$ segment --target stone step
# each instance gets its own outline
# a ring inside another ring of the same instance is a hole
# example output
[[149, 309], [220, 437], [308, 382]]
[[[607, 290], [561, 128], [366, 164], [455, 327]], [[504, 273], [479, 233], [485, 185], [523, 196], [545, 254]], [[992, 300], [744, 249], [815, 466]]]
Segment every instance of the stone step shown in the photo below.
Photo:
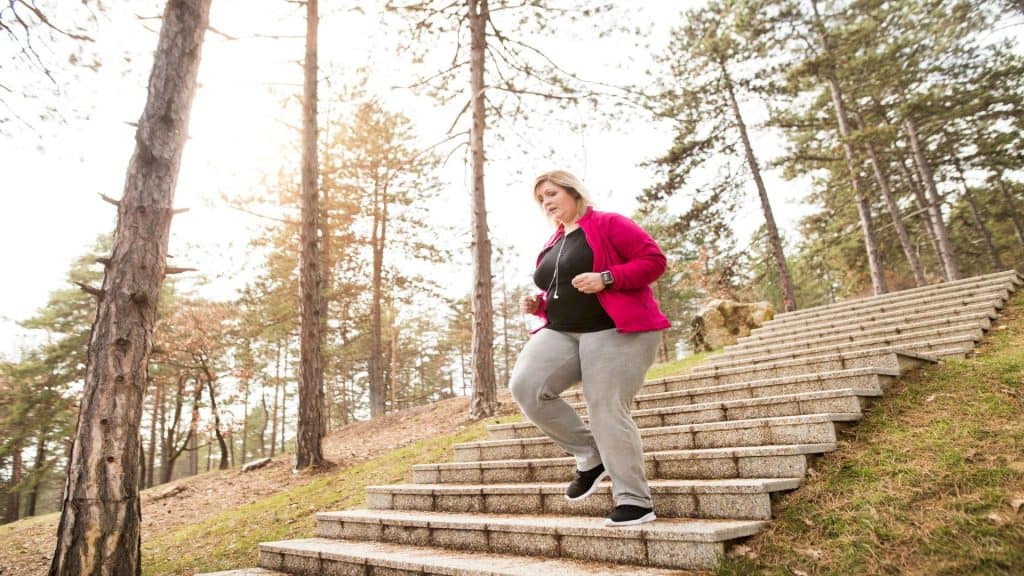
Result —
[[[725, 369], [714, 369], [710, 374], [705, 372], [695, 374], [693, 371], [680, 375], [648, 380], [641, 388], [637, 396], [703, 388], [717, 388], [721, 386], [750, 384], [757, 386], [756, 382], [786, 378], [827, 378], [848, 376], [855, 377], [855, 373], [846, 373], [850, 370], [876, 371], [880, 374], [896, 376], [924, 365], [936, 362], [936, 358], [930, 355], [884, 348], [853, 353], [824, 355], [820, 357], [786, 361], [777, 363]], [[560, 396], [569, 403], [584, 402], [584, 396], [581, 385], [576, 384]], [[853, 383], [841, 387], [863, 387]]]
[[[633, 401], [637, 410], [669, 405], [698, 404], [719, 401], [736, 400], [796, 393], [845, 388], [873, 389], [878, 388], [885, 389], [901, 372], [897, 369], [868, 366], [867, 367], [807, 373], [780, 377], [756, 378], [721, 384], [712, 383], [706, 386], [696, 386], [687, 379], [678, 377], [653, 380], [643, 386]], [[581, 389], [576, 388], [563, 393], [562, 398], [575, 407], [586, 403]], [[488, 429], [498, 429], [502, 425], [491, 425]]]
[[[712, 402], [694, 405], [669, 405], [633, 411], [633, 418], [639, 428], [652, 428], [669, 426], [706, 424], [722, 422], [832, 413], [861, 414], [870, 398], [882, 396], [881, 390], [838, 389], [720, 402]], [[576, 406], [584, 420], [588, 421], [586, 404]]]
[[846, 319], [835, 320], [831, 319], [823, 320], [818, 324], [794, 326], [789, 328], [765, 332], [756, 332], [748, 336], [739, 338], [736, 345], [726, 346], [724, 350], [746, 346], [756, 343], [788, 340], [812, 332], [835, 334], [847, 334], [862, 333], [879, 328], [890, 326], [903, 326], [938, 317], [954, 320], [963, 317], [986, 317], [994, 321], [999, 314], [996, 304], [1002, 300], [984, 297], [976, 303], [950, 308], [943, 306], [912, 313], [865, 313], [853, 321]]
[[875, 296], [846, 300], [832, 304], [813, 307], [779, 314], [775, 317], [776, 321], [790, 321], [816, 315], [829, 314], [873, 307], [879, 304], [887, 304], [901, 302], [926, 300], [936, 295], [958, 292], [969, 291], [975, 288], [986, 289], [996, 285], [1005, 284], [1010, 291], [1024, 283], [1015, 271], [1004, 272], [950, 282], [946, 282], [925, 287], [911, 289]]
[[687, 374], [650, 381], [642, 388], [642, 393], [655, 390], [657, 386], [665, 386], [672, 390], [685, 390], [793, 376], [805, 376], [861, 368], [873, 368], [889, 373], [904, 373], [924, 365], [936, 362], [936, 358], [929, 355], [886, 347], [874, 349], [838, 353], [760, 364], [749, 363], [739, 367], [714, 367], [700, 372], [692, 371]]
[[636, 527], [605, 527], [603, 518], [530, 515], [459, 514], [431, 512], [382, 510], [348, 510], [317, 514], [317, 536], [323, 538], [397, 543], [412, 546], [425, 546], [487, 553], [560, 558], [677, 569], [701, 569], [713, 567], [724, 553], [724, 542], [758, 534], [767, 525], [764, 521], [725, 520], [663, 519]]
[[944, 337], [936, 331], [928, 334], [903, 335], [895, 338], [877, 338], [844, 346], [834, 345], [743, 358], [723, 360], [710, 364], [702, 364], [689, 373], [694, 377], [717, 374], [724, 370], [737, 369], [754, 369], [764, 366], [773, 366], [781, 363], [794, 361], [798, 362], [834, 354], [854, 354], [862, 350], [888, 349], [930, 355], [930, 351], [954, 348], [973, 349], [983, 336], [983, 332], [979, 329], [973, 331], [957, 333]]
[[[765, 446], [645, 452], [645, 474], [648, 479], [791, 478], [804, 476], [809, 466], [808, 458], [835, 449], [836, 443]], [[572, 478], [576, 468], [575, 458], [570, 457], [420, 464], [413, 466], [413, 482], [419, 484], [455, 483], [462, 484], [495, 484], [512, 483], [567, 482]]]
[[833, 329], [809, 331], [799, 335], [790, 335], [784, 338], [774, 338], [759, 340], [751, 340], [725, 347], [724, 354], [708, 360], [716, 360], [722, 357], [737, 357], [741, 355], [761, 354], [795, 348], [806, 348], [810, 345], [819, 346], [868, 340], [879, 337], [894, 336], [930, 330], [939, 330], [949, 332], [976, 327], [986, 332], [991, 326], [992, 319], [989, 315], [995, 315], [995, 310], [990, 307], [971, 315], [952, 315], [934, 316], [928, 319], [909, 323], [873, 327], [869, 329], [851, 330]]
[[[536, 514], [598, 516], [606, 514], [614, 507], [610, 482], [605, 482], [589, 497], [581, 501], [570, 502], [565, 496], [566, 482], [546, 483], [478, 485], [470, 484], [402, 484], [367, 487], [367, 507], [373, 509], [430, 511], [455, 513]], [[801, 478], [757, 479], [703, 480], [651, 480], [649, 484], [658, 518], [688, 518], [766, 520], [771, 518], [771, 493], [796, 489], [801, 483]]]
[[832, 352], [888, 347], [924, 352], [963, 345], [972, 347], [983, 338], [984, 332], [979, 321], [952, 325], [944, 328], [929, 328], [891, 335], [886, 335], [843, 341], [822, 343], [812, 337], [808, 339], [784, 345], [779, 350], [771, 347], [726, 353], [708, 360], [694, 369], [692, 373], [698, 373], [716, 367], [742, 366], [826, 354]]
[[841, 323], [847, 325], [854, 325], [870, 318], [879, 318], [912, 315], [943, 316], [952, 310], [981, 305], [987, 305], [997, 310], [1002, 309], [1009, 297], [1009, 291], [1004, 290], [997, 292], [988, 292], [963, 298], [950, 298], [921, 303], [893, 303], [865, 309], [811, 317], [804, 320], [787, 322], [769, 321], [762, 326], [751, 331], [750, 338], [758, 339], [778, 335], [798, 335], [808, 331], [828, 330], [824, 325]]
[[[819, 414], [763, 418], [648, 428], [640, 428], [644, 452], [790, 444], [813, 444], [834, 443], [836, 439], [836, 423], [856, 421], [862, 416], [857, 405], [858, 412]], [[547, 436], [504, 440], [489, 440], [461, 443], [454, 445], [454, 462], [465, 462], [546, 458], [557, 458], [567, 453]]]
[[553, 558], [447, 550], [442, 554], [435, 548], [377, 542], [337, 540], [321, 538], [261, 543], [259, 547], [260, 564], [290, 574], [309, 576], [525, 576], [676, 576], [680, 572], [673, 570]]
[[[783, 393], [777, 396], [750, 396], [751, 390], [739, 385], [732, 392], [741, 399], [695, 403], [686, 403], [690, 398], [688, 391], [651, 395], [652, 398], [663, 397], [661, 401], [651, 400], [652, 405], [665, 401], [665, 405], [633, 411], [631, 415], [639, 428], [648, 428], [677, 425], [684, 425], [774, 417], [832, 413], [858, 413], [863, 410], [868, 399], [883, 396], [883, 385], [877, 377], [874, 386], [859, 389], [849, 388], [818, 390], [813, 387], [814, 381], [805, 377], [798, 385], [810, 384], [811, 392]], [[488, 426], [488, 440], [504, 440], [541, 437], [545, 435], [531, 422], [523, 421]], [[574, 404], [573, 407], [580, 411], [582, 420], [588, 421], [585, 404]]]

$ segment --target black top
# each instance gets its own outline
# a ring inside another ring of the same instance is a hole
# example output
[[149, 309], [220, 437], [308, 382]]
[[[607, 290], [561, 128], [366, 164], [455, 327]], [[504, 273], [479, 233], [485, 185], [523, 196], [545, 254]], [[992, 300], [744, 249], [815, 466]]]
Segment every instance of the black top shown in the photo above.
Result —
[[[535, 285], [547, 292], [547, 303], [546, 314], [548, 321], [547, 327], [556, 330], [568, 332], [593, 332], [614, 328], [614, 322], [601, 306], [595, 294], [586, 294], [573, 287], [571, 282], [574, 277], [584, 272], [592, 272], [594, 255], [581, 228], [577, 228], [562, 238], [545, 252], [534, 274]], [[557, 266], [558, 274], [557, 282], [552, 279]]]

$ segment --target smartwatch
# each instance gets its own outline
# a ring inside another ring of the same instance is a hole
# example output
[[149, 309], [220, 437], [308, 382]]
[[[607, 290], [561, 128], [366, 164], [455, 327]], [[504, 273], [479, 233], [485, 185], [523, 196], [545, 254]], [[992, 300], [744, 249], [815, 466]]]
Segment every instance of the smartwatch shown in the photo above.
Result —
[[611, 272], [606, 270], [600, 273], [601, 278], [605, 286], [609, 286], [613, 284], [614, 280], [613, 276], [612, 276]]

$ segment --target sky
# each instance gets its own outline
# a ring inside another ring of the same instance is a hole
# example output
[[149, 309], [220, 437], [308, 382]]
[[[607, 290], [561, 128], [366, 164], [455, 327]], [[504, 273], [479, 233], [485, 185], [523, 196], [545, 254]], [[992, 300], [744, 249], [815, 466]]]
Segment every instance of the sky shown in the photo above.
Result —
[[[49, 119], [0, 141], [0, 268], [8, 280], [0, 285], [0, 358], [13, 358], [39, 338], [16, 325], [44, 305], [50, 292], [68, 287], [65, 275], [72, 261], [90, 249], [97, 237], [114, 229], [116, 210], [98, 195], [119, 198], [134, 142], [134, 127], [146, 100], [145, 84], [157, 39], [159, 4], [156, 0], [137, 0], [112, 7], [99, 21], [91, 47], [105, 64], [96, 71], [69, 78], [55, 105], [70, 112], [62, 123]], [[281, 101], [301, 94], [304, 16], [295, 5], [278, 0], [216, 0], [211, 13], [211, 26], [238, 41], [208, 31], [175, 200], [176, 207], [190, 209], [173, 220], [169, 250], [173, 265], [197, 267], [211, 281], [193, 289], [210, 298], [229, 299], [249, 278], [260, 257], [247, 247], [266, 221], [232, 208], [229, 204], [262, 189], [282, 167], [297, 166], [298, 106], [283, 111]], [[627, 116], [609, 126], [580, 112], [563, 112], [540, 121], [543, 126], [490, 152], [486, 178], [488, 220], [494, 245], [509, 247], [515, 256], [506, 281], [519, 285], [529, 284], [535, 252], [550, 232], [550, 226], [530, 199], [533, 175], [555, 168], [566, 168], [584, 179], [599, 208], [631, 214], [637, 193], [652, 182], [651, 174], [639, 164], [664, 152], [672, 139], [671, 127]], [[369, 9], [360, 12], [342, 11], [339, 3], [321, 2], [320, 63], [336, 81], [352, 81], [355, 67], [368, 66], [371, 87], [413, 120], [424, 144], [442, 140], [457, 111], [393, 87], [410, 81], [409, 71], [391, 50], [396, 30], [381, 29], [379, 16]], [[550, 49], [560, 64], [586, 78], [617, 83], [650, 81], [643, 72], [654, 66], [648, 50], [637, 48], [629, 35], [607, 40], [579, 35], [554, 34], [537, 40]], [[456, 230], [452, 241], [469, 263], [470, 177], [460, 153], [446, 164], [441, 178], [447, 183], [433, 210], [433, 219]], [[666, 1], [635, 3], [635, 17], [652, 25], [644, 39], [657, 47], [665, 44], [669, 28], [689, 2]], [[808, 212], [794, 186], [769, 173], [767, 177], [778, 222], [785, 231]], [[741, 240], [760, 223], [760, 208], [753, 193], [736, 222]], [[451, 291], [468, 292], [472, 274], [467, 266], [452, 271]], [[755, 134], [755, 147], [769, 154], [780, 146], [769, 134]], [[556, 153], [548, 154], [538, 141], [551, 146]], [[254, 38], [262, 34], [285, 38]]]

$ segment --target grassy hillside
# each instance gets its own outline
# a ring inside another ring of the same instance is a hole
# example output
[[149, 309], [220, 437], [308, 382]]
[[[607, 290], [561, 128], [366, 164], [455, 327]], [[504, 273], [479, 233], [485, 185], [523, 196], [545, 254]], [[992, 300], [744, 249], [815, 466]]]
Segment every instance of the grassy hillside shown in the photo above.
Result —
[[930, 367], [901, 380], [885, 398], [875, 403], [866, 417], [846, 435], [837, 452], [822, 457], [804, 487], [780, 499], [771, 528], [739, 550], [741, 554], [727, 560], [716, 573], [721, 575], [878, 574], [963, 575], [1024, 574], [1024, 293], [1018, 293], [973, 358]]
[[[715, 572], [720, 575], [901, 574], [1024, 574], [1024, 291], [1020, 292], [973, 359], [947, 362], [902, 379], [886, 397], [876, 403], [860, 424], [846, 431], [838, 451], [822, 457], [802, 488], [781, 498], [776, 504], [776, 519], [765, 533], [741, 545]], [[499, 420], [493, 419], [395, 449], [352, 466], [305, 477], [299, 484], [264, 496], [254, 495], [248, 503], [144, 536], [143, 553], [145, 575], [187, 574], [256, 565], [258, 542], [313, 535], [315, 512], [363, 506], [367, 485], [410, 481], [412, 464], [451, 460], [453, 444], [485, 437], [485, 424]], [[45, 573], [45, 555], [52, 551], [52, 515], [0, 527], [0, 569], [30, 558], [40, 567], [11, 575]], [[687, 370], [695, 360], [654, 367], [648, 376], [661, 377]], [[182, 514], [197, 490], [164, 509], [153, 508], [153, 513]], [[239, 479], [236, 471], [211, 474], [211, 481]], [[500, 421], [518, 420], [518, 416], [504, 416]]]

